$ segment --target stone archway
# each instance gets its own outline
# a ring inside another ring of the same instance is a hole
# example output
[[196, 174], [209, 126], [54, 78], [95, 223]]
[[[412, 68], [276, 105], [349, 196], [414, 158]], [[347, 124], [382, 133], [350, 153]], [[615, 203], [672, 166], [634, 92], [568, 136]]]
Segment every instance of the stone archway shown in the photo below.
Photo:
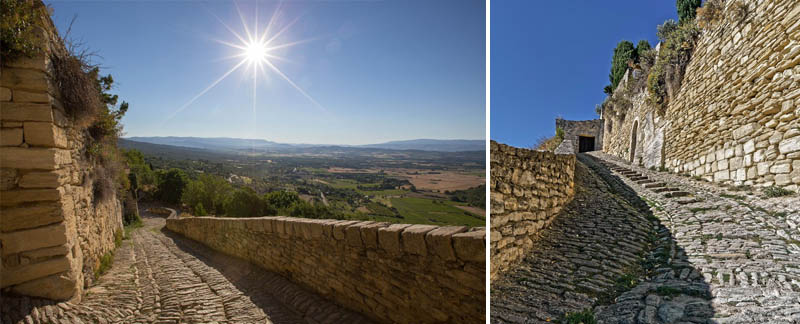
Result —
[[634, 123], [631, 134], [630, 150], [630, 154], [629, 161], [633, 164], [635, 156], [636, 150], [637, 139], [638, 125], [638, 120], [633, 122]]

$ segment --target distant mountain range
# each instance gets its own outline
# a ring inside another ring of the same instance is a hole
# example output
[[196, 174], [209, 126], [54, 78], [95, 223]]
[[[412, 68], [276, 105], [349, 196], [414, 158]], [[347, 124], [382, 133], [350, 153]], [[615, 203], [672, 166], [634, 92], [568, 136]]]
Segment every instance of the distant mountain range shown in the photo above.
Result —
[[386, 142], [377, 144], [359, 145], [327, 145], [305, 144], [292, 144], [280, 143], [259, 139], [217, 138], [187, 137], [171, 137], [130, 137], [124, 139], [137, 142], [220, 151], [234, 151], [244, 149], [251, 149], [277, 151], [301, 148], [322, 147], [351, 147], [396, 150], [413, 150], [447, 152], [476, 151], [485, 151], [485, 140], [450, 140], [422, 139]]

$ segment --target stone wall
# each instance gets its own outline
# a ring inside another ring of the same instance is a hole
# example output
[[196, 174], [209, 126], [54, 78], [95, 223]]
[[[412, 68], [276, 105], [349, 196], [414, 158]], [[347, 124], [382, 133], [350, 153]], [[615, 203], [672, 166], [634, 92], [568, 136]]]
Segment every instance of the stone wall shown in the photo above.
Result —
[[574, 154], [561, 154], [517, 148], [492, 141], [490, 150], [491, 158], [490, 188], [491, 218], [490, 248], [491, 254], [491, 278], [493, 279], [513, 263], [521, 259], [533, 246], [532, 236], [551, 222], [553, 218], [574, 195], [574, 174], [576, 159]]
[[63, 45], [56, 35], [52, 23], [47, 19], [43, 22], [42, 35], [48, 45], [45, 54], [36, 57], [3, 62], [0, 71], [0, 168], [0, 274], [0, 285], [4, 292], [62, 300], [79, 300], [84, 286], [90, 283], [101, 256], [115, 247], [114, 234], [122, 228], [121, 205], [113, 195], [102, 201], [95, 200], [93, 184], [89, 176], [91, 168], [85, 156], [86, 137], [67, 117], [59, 99], [59, 91], [51, 79], [52, 64], [48, 58], [50, 54], [64, 51]]
[[[662, 114], [645, 104], [643, 92], [633, 97], [634, 108], [613, 120], [606, 115], [606, 135], [604, 146], [607, 152], [629, 160], [631, 152], [635, 152], [634, 163], [657, 167], [665, 167], [672, 171], [699, 176], [711, 181], [755, 185], [776, 185], [796, 189], [800, 186], [800, 64], [800, 4], [795, 0], [780, 0], [766, 1], [744, 0], [749, 12], [743, 21], [734, 20], [730, 12], [734, 1], [726, 1], [725, 18], [719, 25], [702, 33], [687, 69], [680, 89]], [[635, 124], [637, 141], [631, 145]]]
[[485, 229], [459, 226], [440, 227], [429, 225], [417, 225], [351, 221], [306, 219], [285, 217], [231, 218], [198, 217], [167, 219], [167, 228], [224, 253], [242, 258], [285, 277], [344, 306], [362, 313], [379, 322], [392, 323], [483, 323], [485, 318]]
[[601, 119], [576, 121], [557, 118], [556, 121], [556, 127], [561, 128], [564, 132], [564, 141], [570, 141], [576, 154], [579, 150], [579, 137], [582, 136], [594, 137], [595, 145], [594, 150], [602, 150], [603, 146], [603, 120]]

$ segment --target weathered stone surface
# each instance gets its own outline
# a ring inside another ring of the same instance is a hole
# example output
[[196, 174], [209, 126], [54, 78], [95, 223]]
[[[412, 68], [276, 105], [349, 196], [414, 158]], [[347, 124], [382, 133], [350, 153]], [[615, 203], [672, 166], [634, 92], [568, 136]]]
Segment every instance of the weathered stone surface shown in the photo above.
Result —
[[411, 224], [393, 224], [386, 227], [378, 229], [378, 234], [379, 244], [381, 248], [387, 251], [391, 252], [398, 253], [402, 251], [402, 246], [400, 236], [403, 231], [406, 228], [411, 226]]
[[31, 264], [9, 269], [3, 269], [3, 275], [0, 279], [0, 287], [6, 287], [44, 277], [49, 275], [70, 270], [70, 262], [67, 257], [63, 256], [36, 263]]
[[13, 89], [19, 89], [35, 91], [47, 91], [49, 87], [46, 73], [44, 71], [38, 70], [4, 67], [2, 75], [0, 75], [0, 86]]
[[516, 148], [492, 141], [490, 145], [491, 178], [490, 184], [491, 228], [492, 232], [490, 245], [491, 257], [491, 274], [492, 278], [520, 259], [533, 246], [530, 238], [552, 221], [552, 217], [570, 200], [573, 194], [573, 175], [575, 164], [575, 154], [560, 154]]
[[12, 98], [12, 93], [10, 89], [4, 87], [0, 87], [0, 101], [5, 102], [10, 101]]
[[67, 238], [66, 227], [64, 223], [58, 223], [51, 225], [37, 228], [4, 233], [0, 233], [0, 240], [3, 244], [2, 254], [4, 257], [11, 254], [26, 251], [36, 250], [40, 248], [57, 246], [67, 243]]
[[66, 181], [64, 173], [59, 171], [45, 171], [47, 172], [32, 171], [24, 174], [19, 181], [19, 186], [23, 188], [57, 188]]
[[50, 122], [24, 122], [25, 142], [31, 146], [44, 147], [52, 147], [65, 148], [67, 145], [66, 133], [65, 135], [64, 130]]
[[17, 294], [28, 296], [38, 297], [55, 300], [69, 300], [74, 294], [79, 293], [79, 290], [77, 289], [75, 279], [69, 277], [67, 273], [60, 273], [22, 283], [13, 287], [12, 291]]
[[428, 254], [428, 251], [425, 240], [425, 235], [438, 227], [431, 225], [412, 225], [404, 230], [402, 233], [402, 239], [404, 250], [409, 253], [416, 254], [424, 256]]
[[69, 152], [53, 148], [32, 148], [10, 147], [0, 147], [0, 167], [7, 168], [11, 168], [27, 170], [37, 169], [46, 170], [53, 170], [70, 161]]
[[18, 146], [22, 144], [23, 140], [23, 135], [22, 128], [2, 128], [0, 131], [0, 146]]
[[17, 103], [50, 103], [52, 98], [48, 93], [44, 92], [33, 92], [21, 90], [14, 90], [14, 97], [13, 101]]
[[456, 256], [453, 247], [452, 237], [456, 234], [466, 231], [468, 227], [462, 226], [448, 226], [438, 228], [431, 231], [426, 234], [426, 241], [428, 246], [428, 250], [432, 251], [440, 257], [446, 260], [455, 260]]
[[58, 201], [61, 197], [61, 192], [57, 189], [24, 189], [18, 190], [3, 191], [0, 197], [0, 206], [5, 208], [11, 206], [19, 205], [24, 203], [37, 202]]
[[12, 208], [3, 207], [2, 214], [0, 218], [0, 230], [3, 232], [9, 232], [22, 229], [31, 228], [54, 223], [62, 221], [63, 219], [59, 203], [54, 202], [49, 204], [40, 204], [33, 206], [28, 206]]

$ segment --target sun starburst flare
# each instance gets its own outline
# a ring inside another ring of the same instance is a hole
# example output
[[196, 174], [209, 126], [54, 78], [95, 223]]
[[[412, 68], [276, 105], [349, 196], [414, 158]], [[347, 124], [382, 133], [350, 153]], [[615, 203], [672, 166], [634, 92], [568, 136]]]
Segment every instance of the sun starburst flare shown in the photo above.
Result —
[[296, 83], [276, 65], [275, 61], [289, 62], [289, 60], [276, 54], [275, 50], [284, 49], [311, 41], [312, 39], [307, 39], [276, 44], [277, 39], [296, 23], [299, 17], [292, 20], [276, 32], [273, 32], [281, 7], [279, 3], [263, 31], [259, 31], [257, 9], [251, 32], [237, 3], [233, 2], [243, 26], [244, 34], [239, 33], [215, 15], [214, 16], [235, 38], [237, 42], [232, 42], [214, 39], [219, 43], [240, 50], [238, 54], [223, 59], [231, 59], [238, 58], [239, 62], [217, 79], [168, 116], [164, 121], [165, 123], [190, 106], [198, 99], [208, 92], [234, 72], [245, 66], [252, 72], [253, 84], [253, 119], [255, 123], [256, 106], [257, 82], [259, 75], [266, 74], [268, 70], [273, 72], [288, 83], [292, 87], [298, 91], [301, 95], [323, 111], [327, 111], [323, 106]]

